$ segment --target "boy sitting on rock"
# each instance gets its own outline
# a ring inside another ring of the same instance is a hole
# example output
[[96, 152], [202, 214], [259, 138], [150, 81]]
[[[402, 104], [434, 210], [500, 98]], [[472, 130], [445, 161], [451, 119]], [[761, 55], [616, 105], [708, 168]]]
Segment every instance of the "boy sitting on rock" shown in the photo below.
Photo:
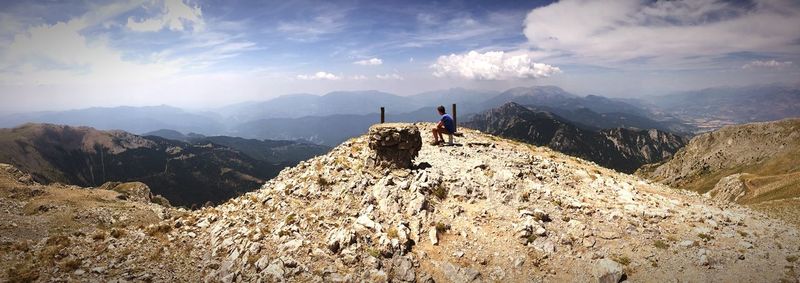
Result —
[[451, 135], [455, 133], [455, 124], [453, 119], [450, 115], [446, 113], [444, 106], [438, 106], [437, 108], [439, 115], [441, 115], [440, 121], [432, 131], [434, 137], [434, 141], [430, 145], [439, 145], [444, 143], [443, 134]]

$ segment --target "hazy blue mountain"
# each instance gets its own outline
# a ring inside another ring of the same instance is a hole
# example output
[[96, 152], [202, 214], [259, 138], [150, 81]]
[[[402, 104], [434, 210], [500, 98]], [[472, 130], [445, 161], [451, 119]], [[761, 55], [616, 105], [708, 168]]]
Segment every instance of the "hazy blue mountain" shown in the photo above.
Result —
[[688, 134], [693, 132], [694, 127], [673, 120], [669, 121], [658, 121], [647, 117], [631, 114], [618, 112], [598, 113], [587, 108], [566, 109], [542, 106], [527, 105], [525, 106], [535, 111], [549, 112], [557, 115], [571, 122], [577, 126], [592, 130], [597, 130], [613, 128], [652, 129], [682, 134]]
[[432, 107], [443, 105], [449, 108], [451, 104], [455, 103], [460, 105], [463, 104], [479, 104], [499, 94], [499, 92], [495, 91], [472, 90], [461, 88], [453, 88], [449, 89], [426, 92], [410, 96], [408, 98], [416, 102], [421, 107], [427, 106]]
[[162, 129], [154, 131], [151, 132], [143, 133], [142, 136], [155, 136], [167, 139], [181, 141], [185, 141], [183, 142], [189, 141], [189, 137], [178, 131], [167, 129]]
[[195, 132], [205, 134], [217, 134], [223, 132], [225, 128], [218, 117], [211, 113], [197, 113], [189, 112], [179, 108], [161, 105], [157, 106], [135, 107], [126, 106], [114, 107], [98, 107], [75, 110], [52, 112], [37, 112], [0, 117], [0, 127], [12, 127], [27, 123], [47, 123], [77, 126], [87, 126], [102, 130], [118, 129], [138, 134], [163, 129], [172, 129], [184, 132]]
[[[232, 129], [231, 135], [254, 139], [303, 140], [329, 146], [335, 146], [352, 137], [365, 134], [370, 126], [380, 122], [379, 112], [361, 115], [355, 115], [351, 114], [345, 115], [316, 116], [296, 118], [277, 118], [257, 120], [240, 124]], [[386, 117], [386, 122], [436, 122], [440, 118], [434, 107], [426, 107], [404, 113], [394, 113], [387, 110]], [[467, 115], [458, 114], [459, 119], [467, 119]]]
[[368, 91], [342, 91], [332, 92], [321, 96], [306, 94], [298, 94], [281, 96], [273, 99], [261, 102], [252, 102], [244, 104], [238, 104], [227, 106], [217, 110], [220, 114], [238, 122], [246, 122], [260, 119], [281, 118], [297, 118], [309, 116], [324, 116], [344, 114], [349, 115], [360, 115], [377, 112], [382, 106], [397, 112], [397, 113], [411, 111], [421, 107], [417, 102], [406, 97], [378, 91], [372, 90]]
[[484, 109], [489, 109], [503, 105], [509, 102], [513, 102], [522, 105], [542, 106], [570, 110], [586, 108], [598, 113], [622, 113], [633, 114], [641, 116], [646, 116], [649, 114], [643, 109], [619, 100], [593, 95], [583, 97], [575, 95], [555, 86], [535, 86], [531, 87], [518, 87], [507, 90], [488, 100], [483, 103]]
[[702, 90], [685, 92], [648, 98], [647, 101], [651, 103], [663, 111], [683, 119], [692, 121], [697, 124], [712, 123], [716, 120], [732, 124], [775, 120], [792, 117], [800, 117], [800, 88], [796, 87], [779, 85], [755, 85], [757, 86], [708, 88]]
[[351, 137], [363, 134], [371, 125], [379, 122], [379, 114], [373, 113], [374, 114], [358, 115], [349, 114], [345, 115], [313, 116], [297, 118], [276, 118], [256, 120], [239, 124], [232, 129], [231, 135], [246, 138], [263, 139], [296, 140], [300, 139], [323, 145], [332, 146], [337, 145]]

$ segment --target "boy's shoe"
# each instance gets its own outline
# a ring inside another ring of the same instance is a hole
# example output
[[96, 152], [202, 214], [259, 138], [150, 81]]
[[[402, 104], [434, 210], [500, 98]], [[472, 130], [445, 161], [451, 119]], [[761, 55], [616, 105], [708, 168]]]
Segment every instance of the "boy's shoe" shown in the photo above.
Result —
[[430, 145], [434, 146], [441, 145], [442, 143], [442, 141], [433, 141], [429, 143]]

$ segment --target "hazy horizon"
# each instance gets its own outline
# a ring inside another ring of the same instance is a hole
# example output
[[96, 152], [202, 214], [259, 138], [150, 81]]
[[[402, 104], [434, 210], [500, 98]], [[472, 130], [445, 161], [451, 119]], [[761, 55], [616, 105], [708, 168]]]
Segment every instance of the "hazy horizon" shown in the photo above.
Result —
[[401, 95], [461, 87], [469, 89], [501, 91], [518, 86], [553, 85], [582, 96], [592, 94], [612, 97], [637, 98], [705, 88], [778, 83], [800, 85], [800, 3], [789, 0], [719, 1], [618, 1], [610, 3], [591, 1], [516, 1], [499, 3], [479, 1], [411, 2], [379, 2], [346, 1], [335, 4], [322, 1], [263, 2], [223, 2], [186, 0], [131, 0], [104, 3], [90, 1], [81, 3], [41, 1], [1, 4], [0, 21], [0, 114], [99, 107], [162, 105], [201, 110], [248, 101], [261, 101], [292, 93], [323, 94], [334, 91], [375, 90]]

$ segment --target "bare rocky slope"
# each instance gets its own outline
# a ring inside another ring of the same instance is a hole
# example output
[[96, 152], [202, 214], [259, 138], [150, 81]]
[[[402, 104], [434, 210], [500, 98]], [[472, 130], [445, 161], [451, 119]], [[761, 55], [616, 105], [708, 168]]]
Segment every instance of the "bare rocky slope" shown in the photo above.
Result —
[[[59, 184], [43, 185], [35, 182], [32, 176], [8, 164], [0, 164], [0, 226], [0, 273], [0, 282], [29, 282], [38, 278], [37, 264], [59, 261], [61, 273], [73, 272], [81, 263], [81, 259], [73, 257], [63, 259], [59, 249], [71, 244], [69, 237], [89, 237], [100, 240], [110, 237], [121, 237], [128, 227], [144, 227], [186, 212], [180, 209], [172, 208], [159, 196], [152, 194], [147, 186], [140, 182], [124, 183], [107, 183], [97, 188], [88, 188]], [[31, 253], [31, 249], [41, 242], [46, 242], [50, 248]]]
[[[348, 282], [375, 281], [412, 282], [513, 282], [568, 281], [572, 282], [665, 281], [772, 282], [781, 280], [798, 281], [800, 239], [796, 228], [735, 204], [720, 205], [696, 193], [671, 188], [617, 172], [545, 148], [519, 143], [463, 128], [462, 146], [439, 147], [427, 145], [432, 124], [417, 124], [423, 140], [406, 140], [417, 132], [412, 125], [387, 125], [372, 130], [370, 134], [346, 141], [328, 153], [286, 169], [260, 189], [219, 205], [175, 216], [152, 225], [126, 228], [116, 237], [97, 237], [75, 234], [43, 239], [25, 249], [2, 250], [4, 262], [13, 264], [0, 278], [2, 282], [26, 269], [28, 278], [43, 281], [266, 282], [283, 281]], [[415, 157], [412, 168], [403, 168], [403, 158]]]
[[661, 182], [670, 186], [705, 193], [720, 201], [731, 201], [752, 206], [796, 224], [800, 224], [800, 220], [797, 216], [800, 193], [800, 119], [796, 118], [770, 122], [756, 123], [725, 127], [716, 131], [702, 134], [695, 137], [671, 159], [661, 164], [650, 165], [641, 169], [637, 174]]

